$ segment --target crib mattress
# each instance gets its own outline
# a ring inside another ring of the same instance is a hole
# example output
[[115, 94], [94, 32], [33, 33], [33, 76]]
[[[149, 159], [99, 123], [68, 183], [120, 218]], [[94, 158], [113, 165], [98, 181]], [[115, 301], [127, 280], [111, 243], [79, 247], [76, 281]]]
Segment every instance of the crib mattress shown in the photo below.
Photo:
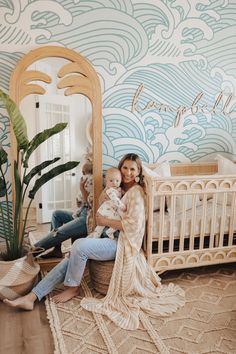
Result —
[[[174, 219], [173, 232], [173, 237], [176, 239], [180, 238], [181, 232], [184, 227], [183, 233], [185, 238], [189, 237], [191, 233], [191, 227], [193, 224], [193, 232], [196, 237], [201, 234], [201, 229], [203, 221], [203, 206], [199, 204], [196, 208], [196, 216], [192, 221], [192, 209], [187, 210], [185, 219], [183, 221], [183, 215], [181, 212], [177, 212]], [[205, 226], [203, 234], [206, 236], [211, 234], [211, 230], [215, 234], [219, 234], [222, 226], [225, 234], [229, 233], [229, 229], [231, 214], [231, 206], [226, 206], [225, 218], [222, 214], [222, 205], [217, 203], [216, 216], [213, 221], [213, 214], [212, 201], [208, 201], [207, 205], [205, 221]], [[156, 211], [153, 214], [153, 240], [158, 240], [160, 236], [160, 212]], [[170, 213], [166, 212], [164, 219], [164, 225], [162, 235], [162, 239], [169, 239], [171, 234], [171, 217]], [[233, 219], [233, 229], [236, 233], [236, 215]]]

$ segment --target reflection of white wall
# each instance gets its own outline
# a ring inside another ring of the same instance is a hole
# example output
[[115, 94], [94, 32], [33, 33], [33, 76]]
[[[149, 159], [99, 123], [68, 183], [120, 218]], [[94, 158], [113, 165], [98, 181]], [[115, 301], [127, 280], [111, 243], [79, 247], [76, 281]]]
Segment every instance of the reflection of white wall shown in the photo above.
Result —
[[30, 96], [26, 96], [21, 102], [20, 106], [20, 110], [22, 114], [26, 121], [27, 127], [28, 136], [30, 140], [31, 140], [36, 133], [35, 114], [35, 109], [36, 97], [33, 95], [28, 95]]

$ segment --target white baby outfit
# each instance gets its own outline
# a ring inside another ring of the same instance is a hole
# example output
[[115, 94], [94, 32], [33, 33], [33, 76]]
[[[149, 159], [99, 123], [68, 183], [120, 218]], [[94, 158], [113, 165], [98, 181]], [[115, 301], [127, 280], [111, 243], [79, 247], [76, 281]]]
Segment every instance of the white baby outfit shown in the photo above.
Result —
[[[99, 208], [97, 212], [101, 215], [110, 219], [119, 220], [121, 219], [121, 213], [125, 210], [125, 206], [121, 200], [122, 193], [121, 195], [121, 188], [115, 188], [111, 187], [106, 190], [106, 194], [108, 195], [109, 199], [104, 201]], [[89, 233], [88, 238], [100, 238], [104, 230], [104, 226], [96, 226], [95, 230], [90, 234]], [[105, 231], [109, 238], [114, 239], [114, 233], [116, 230], [112, 228], [109, 228]]]

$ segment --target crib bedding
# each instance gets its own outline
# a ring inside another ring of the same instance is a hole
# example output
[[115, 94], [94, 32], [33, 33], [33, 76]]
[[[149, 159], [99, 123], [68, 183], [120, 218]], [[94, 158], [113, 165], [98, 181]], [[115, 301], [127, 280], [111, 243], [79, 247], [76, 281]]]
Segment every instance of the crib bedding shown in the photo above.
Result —
[[[201, 204], [196, 207], [196, 217], [192, 218], [193, 209], [186, 210], [185, 218], [183, 218], [183, 212], [177, 212], [175, 215], [174, 221], [173, 235], [174, 239], [179, 239], [181, 234], [181, 228], [185, 227], [184, 228], [184, 237], [186, 238], [190, 237], [191, 231], [191, 227], [193, 224], [193, 233], [195, 237], [201, 234], [201, 230], [203, 219], [203, 205]], [[221, 224], [224, 223], [223, 228], [225, 234], [229, 233], [229, 222], [231, 214], [231, 206], [226, 206], [225, 213], [225, 217], [223, 217], [221, 204], [217, 204], [216, 215], [213, 220], [213, 205], [212, 201], [208, 201], [206, 211], [205, 221], [204, 236], [210, 235], [212, 227], [214, 234], [219, 234], [221, 229]], [[159, 239], [160, 231], [160, 211], [153, 211], [153, 227], [152, 229], [153, 241], [157, 241]], [[171, 232], [170, 228], [171, 224], [171, 213], [165, 211], [164, 222], [164, 226], [162, 232], [162, 240], [169, 240], [170, 238]], [[236, 216], [235, 216], [233, 225], [233, 229], [236, 233]], [[173, 224], [173, 218], [172, 221]]]

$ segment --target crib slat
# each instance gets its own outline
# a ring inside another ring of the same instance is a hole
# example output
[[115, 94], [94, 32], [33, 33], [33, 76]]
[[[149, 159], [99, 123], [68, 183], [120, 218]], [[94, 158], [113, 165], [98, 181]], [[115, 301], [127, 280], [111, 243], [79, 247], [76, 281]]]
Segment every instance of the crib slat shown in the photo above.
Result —
[[227, 198], [227, 194], [225, 193], [223, 193], [222, 210], [220, 221], [220, 229], [219, 242], [218, 247], [223, 247], [223, 240], [225, 227], [226, 215], [226, 208]]
[[[160, 225], [159, 230], [158, 247], [158, 253], [161, 254], [163, 253], [163, 240], [165, 225], [165, 198], [164, 196], [160, 196], [160, 212], [159, 219]], [[159, 220], [155, 221], [158, 222], [158, 221]]]
[[186, 194], [184, 194], [183, 197], [182, 212], [181, 223], [180, 236], [179, 251], [183, 251], [184, 249], [184, 239], [185, 235], [186, 219]]
[[233, 236], [235, 228], [235, 218], [236, 200], [236, 192], [233, 192], [232, 195], [231, 209], [230, 213], [229, 228], [229, 233], [228, 246], [232, 246], [233, 244]]
[[217, 200], [217, 194], [215, 194], [213, 195], [212, 204], [212, 212], [211, 221], [210, 236], [210, 240], [209, 247], [212, 248], [214, 247], [215, 239], [215, 232], [216, 218]]
[[189, 249], [192, 250], [194, 249], [194, 237], [195, 233], [196, 217], [196, 194], [194, 194], [193, 197], [193, 203], [191, 217], [191, 223], [190, 236], [190, 240]]
[[200, 239], [199, 248], [202, 249], [203, 249], [204, 245], [204, 237], [206, 233], [206, 226], [207, 208], [207, 195], [206, 192], [203, 196], [202, 207], [202, 213], [201, 224]]
[[169, 248], [169, 252], [173, 252], [174, 244], [174, 230], [175, 226], [176, 204], [176, 196], [174, 195], [171, 196], [170, 206], [171, 210], [170, 215], [170, 225]]

